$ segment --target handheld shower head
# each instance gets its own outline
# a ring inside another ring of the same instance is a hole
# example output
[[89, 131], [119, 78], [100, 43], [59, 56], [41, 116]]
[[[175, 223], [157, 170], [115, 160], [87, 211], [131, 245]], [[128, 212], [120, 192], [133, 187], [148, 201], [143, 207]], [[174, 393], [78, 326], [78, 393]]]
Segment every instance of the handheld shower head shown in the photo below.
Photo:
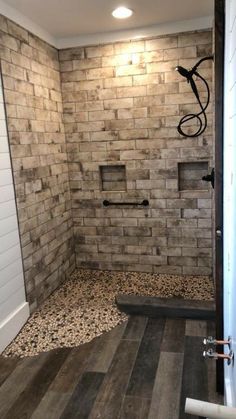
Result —
[[189, 79], [191, 75], [190, 76], [190, 71], [181, 66], [178, 66], [174, 69], [177, 71], [178, 71], [181, 76], [186, 77], [189, 81]]
[[195, 75], [199, 76], [198, 72], [197, 74], [197, 69], [198, 67], [203, 61], [208, 60], [212, 60], [214, 59], [213, 56], [208, 56], [210, 57], [205, 57], [198, 61], [197, 63], [192, 69], [188, 70], [185, 68], [181, 66], [178, 66], [174, 69], [179, 72], [180, 75], [186, 78], [187, 78], [188, 81]]
[[[178, 132], [182, 135], [186, 137], [196, 137], [203, 133], [207, 126], [207, 121], [206, 110], [208, 106], [210, 99], [210, 90], [207, 81], [199, 74], [197, 70], [200, 64], [204, 61], [209, 60], [213, 60], [214, 58], [213, 56], [209, 56], [201, 59], [191, 68], [193, 69], [188, 70], [181, 66], [177, 66], [174, 70], [178, 71], [181, 76], [186, 78], [188, 83], [190, 83], [193, 92], [195, 96], [200, 107], [200, 112], [196, 113], [190, 113], [182, 117], [177, 128]], [[196, 76], [204, 83], [207, 90], [207, 100], [205, 106], [203, 106], [199, 95], [197, 86], [194, 80], [193, 76]], [[199, 125], [197, 129], [193, 134], [189, 134], [183, 131], [182, 127], [186, 123], [190, 123], [188, 122], [192, 120], [197, 121]]]

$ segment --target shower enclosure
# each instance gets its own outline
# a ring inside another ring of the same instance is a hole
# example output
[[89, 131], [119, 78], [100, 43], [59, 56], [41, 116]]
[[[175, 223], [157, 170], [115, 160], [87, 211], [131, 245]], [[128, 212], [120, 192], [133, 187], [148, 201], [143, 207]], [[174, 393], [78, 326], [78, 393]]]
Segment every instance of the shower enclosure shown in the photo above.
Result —
[[[180, 118], [197, 108], [196, 100], [189, 85], [174, 69], [178, 64], [190, 69], [199, 60], [212, 54], [212, 31], [208, 29], [122, 42], [57, 50], [21, 28], [6, 21], [5, 29], [10, 34], [2, 39], [7, 52], [1, 57], [10, 147], [12, 159], [27, 298], [32, 312], [36, 310], [62, 282], [66, 280], [76, 268], [128, 273], [132, 271], [141, 275], [152, 275], [175, 281], [177, 276], [190, 289], [197, 289], [199, 275], [204, 279], [212, 275], [212, 188], [201, 179], [214, 167], [212, 120], [211, 105], [207, 110], [208, 127], [199, 138], [183, 137], [176, 131]], [[211, 86], [212, 76], [212, 62], [204, 61], [200, 70]], [[188, 125], [187, 133], [195, 132], [195, 125]], [[19, 285], [19, 292], [24, 302], [23, 286]], [[179, 296], [175, 289], [171, 295]]]

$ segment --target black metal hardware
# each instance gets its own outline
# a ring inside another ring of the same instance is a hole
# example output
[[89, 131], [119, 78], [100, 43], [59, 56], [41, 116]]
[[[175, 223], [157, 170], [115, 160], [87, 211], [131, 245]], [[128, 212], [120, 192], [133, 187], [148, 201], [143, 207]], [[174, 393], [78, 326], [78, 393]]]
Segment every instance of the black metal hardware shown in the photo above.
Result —
[[145, 206], [145, 207], [149, 206], [149, 201], [147, 200], [143, 200], [143, 201], [139, 203], [135, 202], [111, 202], [108, 200], [104, 200], [103, 203], [104, 206], [107, 207], [111, 205], [114, 206], [135, 206]]
[[[208, 83], [205, 78], [201, 76], [197, 70], [199, 66], [203, 61], [208, 60], [212, 60], [214, 59], [214, 56], [205, 57], [199, 60], [194, 67], [190, 71], [181, 66], [177, 66], [176, 69], [180, 74], [181, 76], [185, 77], [190, 85], [198, 103], [200, 107], [200, 111], [197, 113], [192, 112], [182, 117], [178, 125], [177, 129], [180, 134], [186, 137], [197, 137], [202, 134], [205, 130], [207, 126], [207, 119], [206, 110], [209, 104], [210, 100], [210, 91]], [[203, 105], [198, 91], [198, 88], [193, 77], [196, 76], [203, 82], [205, 86], [207, 91], [207, 96], [206, 103], [207, 104]], [[186, 130], [182, 129], [187, 126], [185, 124], [190, 121], [194, 121], [195, 120], [198, 124], [195, 132], [191, 134]]]
[[212, 173], [202, 177], [202, 180], [207, 182], [211, 182], [212, 187], [214, 188], [215, 174], [214, 167], [211, 172]]

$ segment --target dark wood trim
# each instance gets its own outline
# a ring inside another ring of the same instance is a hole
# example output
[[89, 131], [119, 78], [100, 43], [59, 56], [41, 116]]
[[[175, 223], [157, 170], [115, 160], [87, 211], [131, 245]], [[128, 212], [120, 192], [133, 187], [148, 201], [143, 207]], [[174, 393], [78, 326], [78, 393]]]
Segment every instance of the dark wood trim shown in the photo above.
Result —
[[119, 309], [127, 314], [148, 316], [154, 318], [160, 317], [177, 318], [186, 318], [208, 320], [215, 318], [215, 306], [213, 301], [202, 301], [186, 300], [174, 298], [164, 298], [144, 296], [128, 295], [118, 295], [116, 298], [116, 303]]
[[[223, 118], [224, 78], [224, 40], [225, 10], [225, 0], [215, 0], [215, 25], [214, 29], [215, 75], [215, 230], [221, 230], [221, 237], [216, 236], [215, 243], [215, 277], [216, 299], [216, 337], [220, 339], [224, 337], [223, 326]], [[223, 361], [217, 361], [217, 391], [223, 394], [224, 388], [224, 376]]]

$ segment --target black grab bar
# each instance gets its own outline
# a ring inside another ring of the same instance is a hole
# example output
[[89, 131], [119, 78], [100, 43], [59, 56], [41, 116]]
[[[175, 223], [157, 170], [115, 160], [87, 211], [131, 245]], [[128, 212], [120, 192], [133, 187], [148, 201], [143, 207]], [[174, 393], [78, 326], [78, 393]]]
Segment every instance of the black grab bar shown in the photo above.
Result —
[[103, 206], [107, 207], [111, 205], [114, 206], [132, 206], [145, 206], [145, 207], [149, 206], [149, 202], [148, 200], [144, 200], [141, 202], [140, 203], [136, 202], [112, 202], [108, 200], [104, 200], [103, 202]]

